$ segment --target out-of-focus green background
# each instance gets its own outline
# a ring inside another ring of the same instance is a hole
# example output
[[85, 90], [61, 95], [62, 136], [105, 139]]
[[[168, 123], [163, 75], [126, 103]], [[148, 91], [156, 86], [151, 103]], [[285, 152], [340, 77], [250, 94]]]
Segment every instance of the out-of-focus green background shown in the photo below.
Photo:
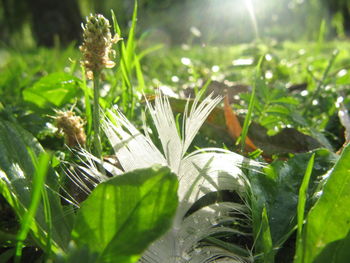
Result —
[[[346, 0], [207, 0], [139, 0], [138, 34], [147, 43], [161, 42], [166, 45], [181, 44], [232, 44], [252, 41], [257, 38], [283, 40], [317, 40], [320, 29], [324, 30], [327, 40], [336, 37], [345, 38], [350, 32], [350, 1]], [[37, 44], [42, 46], [65, 45], [73, 41], [78, 42], [81, 35], [80, 24], [89, 13], [101, 13], [110, 19], [110, 9], [114, 10], [121, 25], [127, 29], [134, 4], [133, 0], [0, 0], [0, 41], [6, 45], [20, 47], [32, 47]]]

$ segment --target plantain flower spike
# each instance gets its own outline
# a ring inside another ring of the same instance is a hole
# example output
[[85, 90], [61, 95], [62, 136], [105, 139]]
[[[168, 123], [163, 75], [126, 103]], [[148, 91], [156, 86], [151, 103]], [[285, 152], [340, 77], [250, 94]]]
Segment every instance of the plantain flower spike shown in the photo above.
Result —
[[78, 116], [76, 116], [74, 112], [70, 110], [68, 111], [56, 111], [56, 117], [54, 117], [54, 118], [56, 122], [56, 126], [61, 133], [61, 131], [64, 133], [66, 144], [70, 147], [84, 146], [86, 142], [86, 136], [84, 130], [84, 122], [82, 118]]
[[86, 19], [86, 25], [82, 24], [83, 32], [83, 44], [79, 48], [83, 55], [82, 65], [86, 68], [86, 75], [88, 79], [93, 79], [94, 73], [99, 74], [103, 68], [113, 68], [116, 64], [110, 59], [110, 55], [115, 56], [115, 51], [111, 49], [113, 44], [118, 42], [121, 38], [116, 34], [113, 38], [110, 31], [110, 26], [109, 22], [103, 15], [99, 14], [94, 15], [90, 14]]

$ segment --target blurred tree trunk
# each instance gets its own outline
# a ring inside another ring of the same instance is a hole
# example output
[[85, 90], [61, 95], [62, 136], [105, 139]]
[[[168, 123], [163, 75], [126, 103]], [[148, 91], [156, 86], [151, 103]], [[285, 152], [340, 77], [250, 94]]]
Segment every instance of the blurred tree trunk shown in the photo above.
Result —
[[350, 35], [350, 1], [348, 0], [324, 0], [324, 1], [328, 8], [331, 14], [333, 15], [337, 13], [340, 13], [343, 17], [344, 24], [343, 24], [345, 32], [348, 34], [346, 35]]
[[348, 36], [349, 34], [350, 36], [350, 4], [348, 4], [347, 8], [345, 5], [342, 11], [344, 22], [344, 28]]
[[79, 7], [77, 0], [26, 0], [30, 13], [31, 13], [32, 27], [33, 34], [38, 44], [42, 46], [53, 46], [57, 37], [62, 45], [66, 45], [73, 41], [76, 41], [80, 39], [82, 33], [80, 25], [83, 22]]
[[17, 1], [13, 0], [1, 0], [0, 5], [0, 11], [2, 12], [1, 16], [0, 27], [0, 37], [2, 41], [8, 43], [11, 36], [11, 34], [15, 33], [21, 29], [23, 24], [27, 21], [29, 17], [26, 2], [18, 0]]

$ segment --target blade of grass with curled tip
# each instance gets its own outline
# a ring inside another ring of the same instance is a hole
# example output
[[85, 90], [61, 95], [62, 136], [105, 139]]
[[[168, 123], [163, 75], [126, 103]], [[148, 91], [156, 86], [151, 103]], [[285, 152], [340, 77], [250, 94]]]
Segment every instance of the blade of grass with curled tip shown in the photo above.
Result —
[[45, 178], [49, 168], [49, 163], [52, 157], [48, 154], [44, 153], [39, 156], [38, 163], [35, 174], [33, 178], [32, 195], [30, 204], [27, 212], [23, 218], [22, 217], [20, 229], [17, 235], [18, 242], [16, 246], [15, 261], [16, 263], [20, 262], [21, 257], [22, 255], [22, 251], [23, 243], [27, 236], [30, 230], [32, 222], [33, 221], [41, 199], [42, 188], [44, 187], [45, 182]]
[[52, 253], [52, 236], [53, 224], [53, 220], [52, 216], [50, 203], [46, 187], [44, 186], [42, 189], [42, 196], [44, 209], [45, 221], [48, 227], [47, 232], [47, 238], [45, 252], [45, 258], [48, 259], [49, 259]]
[[[47, 190], [48, 187], [44, 184], [41, 189], [42, 200], [43, 206], [43, 211], [46, 225], [47, 225], [46, 237], [45, 258], [49, 259], [52, 252], [51, 250], [52, 246], [52, 237], [53, 223], [52, 219], [50, 202]], [[36, 172], [37, 171], [41, 169], [45, 169], [46, 167], [46, 172], [45, 177], [46, 178], [49, 169], [50, 168], [45, 166], [51, 163], [52, 159], [52, 154], [43, 153], [37, 159], [37, 157], [33, 151], [29, 148], [28, 147], [28, 152], [30, 156], [35, 167]], [[43, 162], [41, 159], [43, 155], [48, 155], [49, 159], [47, 163]], [[35, 183], [33, 180], [33, 184]], [[34, 192], [31, 193], [34, 194]]]
[[303, 246], [302, 233], [304, 221], [305, 207], [307, 195], [307, 191], [314, 164], [315, 154], [315, 152], [311, 157], [307, 166], [303, 180], [301, 186], [299, 190], [299, 195], [297, 211], [297, 232], [296, 247], [296, 251], [294, 263], [300, 263], [302, 262], [303, 254], [302, 256], [303, 250]]
[[264, 262], [265, 263], [273, 263], [274, 261], [274, 256], [272, 240], [270, 230], [269, 222], [267, 214], [266, 207], [264, 207], [262, 213], [262, 226], [261, 239], [264, 255], [263, 254]]

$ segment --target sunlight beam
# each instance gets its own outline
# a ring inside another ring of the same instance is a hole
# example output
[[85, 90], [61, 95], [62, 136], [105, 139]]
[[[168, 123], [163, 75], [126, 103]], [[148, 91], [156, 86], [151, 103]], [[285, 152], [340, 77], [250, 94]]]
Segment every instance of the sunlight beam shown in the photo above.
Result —
[[244, 0], [245, 5], [250, 16], [254, 30], [256, 39], [259, 39], [259, 32], [256, 18], [255, 13], [254, 6], [252, 0]]

